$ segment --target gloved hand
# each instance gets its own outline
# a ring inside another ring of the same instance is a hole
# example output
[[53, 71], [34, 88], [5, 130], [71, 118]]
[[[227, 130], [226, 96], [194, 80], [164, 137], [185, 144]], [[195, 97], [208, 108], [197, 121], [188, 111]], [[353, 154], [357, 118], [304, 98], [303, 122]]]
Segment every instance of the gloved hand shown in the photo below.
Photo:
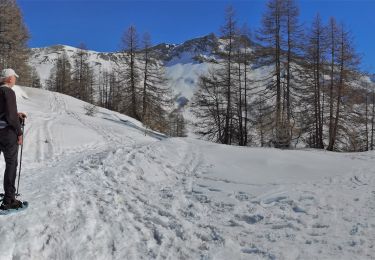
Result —
[[19, 112], [18, 115], [19, 119], [21, 124], [23, 124], [25, 119], [27, 118], [26, 114], [22, 112]]

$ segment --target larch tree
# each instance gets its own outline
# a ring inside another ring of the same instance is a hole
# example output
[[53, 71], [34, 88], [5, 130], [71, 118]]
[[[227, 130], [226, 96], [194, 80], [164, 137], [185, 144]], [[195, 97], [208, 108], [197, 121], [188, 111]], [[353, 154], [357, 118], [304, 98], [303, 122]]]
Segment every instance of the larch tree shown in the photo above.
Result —
[[342, 23], [339, 29], [338, 54], [337, 60], [338, 66], [338, 79], [336, 101], [336, 108], [334, 121], [332, 131], [332, 135], [329, 139], [329, 144], [326, 150], [334, 150], [337, 139], [340, 123], [342, 115], [343, 105], [343, 96], [345, 91], [349, 86], [352, 81], [356, 78], [358, 69], [358, 65], [360, 61], [359, 57], [355, 51], [352, 38], [349, 31], [345, 27]]
[[375, 120], [375, 86], [373, 86], [372, 93], [372, 109], [371, 126], [371, 145], [370, 143], [371, 150], [374, 150], [374, 132], [375, 128], [374, 130]]
[[365, 151], [368, 151], [369, 149], [369, 131], [368, 127], [369, 109], [369, 93], [366, 93], [365, 98], [365, 118], [364, 122], [365, 126]]
[[0, 0], [0, 69], [9, 68], [13, 68], [20, 76], [18, 83], [22, 85], [28, 85], [32, 80], [31, 70], [29, 64], [28, 66], [29, 50], [27, 44], [30, 37], [29, 33], [24, 23], [21, 11], [15, 0]]
[[242, 109], [243, 104], [239, 107], [238, 85], [243, 81], [242, 76], [238, 69], [239, 62], [238, 58], [239, 38], [239, 31], [236, 24], [235, 13], [233, 7], [229, 6], [225, 11], [225, 22], [221, 29], [221, 44], [215, 47], [214, 54], [217, 58], [211, 64], [209, 71], [205, 74], [200, 76], [198, 82], [198, 90], [195, 94], [193, 100], [194, 113], [199, 118], [199, 127], [198, 132], [210, 140], [225, 144], [233, 144], [239, 141], [238, 136], [239, 129], [238, 126], [239, 118], [238, 109]]
[[338, 27], [335, 18], [331, 17], [329, 22], [328, 29], [328, 33], [329, 59], [330, 80], [329, 81], [329, 124], [328, 129], [329, 127], [329, 135], [328, 137], [330, 141], [333, 135], [334, 115], [335, 98], [337, 83], [337, 64], [336, 62], [338, 54], [337, 55], [338, 49]]
[[73, 59], [72, 77], [73, 91], [73, 96], [87, 102], [93, 103], [93, 97], [94, 87], [93, 89], [94, 81], [94, 74], [93, 69], [90, 64], [88, 58], [87, 48], [85, 44], [81, 43], [78, 48], [78, 52], [74, 54]]
[[282, 114], [287, 116], [281, 121], [285, 121], [285, 127], [290, 129], [289, 139], [293, 139], [293, 127], [295, 122], [292, 123], [293, 109], [296, 105], [295, 96], [300, 89], [303, 81], [298, 81], [297, 77], [293, 77], [293, 74], [300, 73], [302, 50], [303, 43], [302, 39], [304, 38], [303, 29], [299, 21], [299, 9], [295, 0], [287, 0], [284, 2], [285, 18], [283, 29], [286, 40], [285, 41], [286, 58], [284, 58], [285, 62], [285, 82], [283, 91], [284, 93], [283, 112]]
[[140, 69], [137, 62], [137, 53], [139, 50], [139, 41], [137, 32], [135, 26], [130, 26], [124, 33], [121, 42], [121, 67], [118, 74], [119, 80], [122, 87], [122, 102], [121, 100], [122, 107], [121, 111], [134, 118], [140, 121], [142, 116], [141, 113], [143, 113], [139, 110], [141, 102], [140, 93], [141, 92], [139, 84], [141, 79], [141, 74]]
[[250, 101], [249, 94], [250, 96], [251, 79], [249, 79], [250, 71], [250, 67], [254, 59], [254, 55], [252, 49], [253, 46], [251, 33], [246, 23], [242, 28], [241, 33], [240, 31], [241, 38], [240, 38], [243, 50], [240, 54], [243, 58], [239, 60], [243, 63], [243, 68], [244, 85], [243, 90], [243, 105], [242, 105], [244, 112], [241, 108], [240, 114], [244, 116], [243, 129], [242, 134], [243, 132], [243, 139], [242, 145], [246, 146], [249, 141], [249, 134], [250, 112]]
[[311, 85], [313, 96], [312, 100], [313, 102], [314, 115], [313, 126], [313, 148], [324, 148], [323, 137], [322, 105], [322, 80], [324, 76], [324, 66], [326, 50], [326, 30], [322, 23], [319, 13], [315, 18], [313, 22], [311, 30], [308, 36], [307, 51], [307, 66], [308, 72], [312, 78]]
[[99, 75], [99, 105], [108, 109], [116, 110], [115, 107], [115, 101], [117, 93], [115, 93], [115, 89], [116, 89], [115, 85], [116, 79], [113, 71], [109, 70], [100, 70]]
[[67, 55], [64, 51], [57, 59], [55, 64], [51, 71], [50, 76], [46, 83], [48, 89], [54, 91], [65, 94], [70, 95], [72, 95], [72, 77], [71, 64]]
[[35, 68], [33, 67], [31, 67], [31, 77], [30, 82], [26, 85], [34, 88], [42, 88], [42, 84], [41, 84], [39, 75]]
[[168, 128], [167, 111], [171, 106], [171, 92], [168, 85], [164, 64], [155, 58], [151, 48], [151, 37], [147, 32], [143, 38], [143, 49], [140, 53], [140, 62], [143, 66], [143, 82], [142, 91], [140, 94], [142, 101], [141, 105], [142, 109], [141, 119], [144, 124], [155, 130], [164, 131]]
[[222, 90], [225, 86], [225, 78], [221, 73], [217, 73], [216, 68], [210, 68], [206, 74], [200, 76], [197, 83], [198, 88], [193, 97], [193, 112], [198, 119], [196, 126], [196, 132], [200, 135], [204, 136], [206, 139], [215, 142], [222, 143], [225, 142], [223, 138], [224, 134], [225, 114], [226, 110], [224, 104], [225, 97]]
[[372, 106], [371, 126], [371, 132], [370, 145], [370, 149], [373, 150], [374, 150], [374, 137], [375, 115], [375, 86], [373, 86], [372, 89], [372, 96], [371, 100]]
[[225, 104], [225, 119], [223, 129], [223, 135], [222, 140], [224, 144], [231, 144], [233, 136], [234, 129], [233, 128], [233, 98], [234, 84], [233, 73], [235, 60], [235, 56], [234, 43], [236, 39], [237, 31], [238, 33], [235, 17], [235, 12], [233, 7], [229, 6], [226, 10], [225, 15], [225, 25], [221, 28], [222, 36], [226, 41], [224, 50], [217, 50], [217, 53], [223, 61], [225, 77], [224, 75], [224, 89], [223, 89], [225, 97], [224, 106]]
[[[289, 124], [282, 108], [284, 96], [283, 91], [284, 85], [286, 84], [285, 79], [286, 78], [285, 65], [283, 61], [283, 52], [282, 47], [285, 42], [285, 38], [283, 34], [283, 28], [285, 28], [286, 10], [285, 1], [279, 0], [268, 0], [266, 7], [266, 12], [263, 14], [261, 27], [258, 33], [258, 38], [263, 45], [257, 55], [264, 66], [270, 66], [273, 68], [271, 74], [266, 77], [267, 79], [265, 85], [267, 86], [265, 92], [269, 92], [268, 89], [273, 90], [275, 98], [273, 127], [274, 131], [273, 144], [274, 142], [275, 147], [285, 148], [290, 146]], [[292, 31], [292, 13], [288, 16], [290, 17], [289, 30]], [[291, 42], [290, 43], [289, 47], [292, 47]]]

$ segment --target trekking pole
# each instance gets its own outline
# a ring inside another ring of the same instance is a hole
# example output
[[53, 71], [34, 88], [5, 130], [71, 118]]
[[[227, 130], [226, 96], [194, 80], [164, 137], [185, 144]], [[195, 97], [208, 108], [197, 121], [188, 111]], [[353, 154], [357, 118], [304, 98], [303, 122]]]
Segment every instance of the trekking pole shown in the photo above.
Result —
[[[20, 181], [21, 173], [22, 162], [23, 148], [23, 143], [22, 141], [21, 148], [20, 161], [19, 170], [18, 183], [17, 187], [16, 196], [17, 196], [21, 195], [18, 193]], [[21, 121], [22, 133], [24, 133], [25, 119], [26, 118], [22, 118]]]

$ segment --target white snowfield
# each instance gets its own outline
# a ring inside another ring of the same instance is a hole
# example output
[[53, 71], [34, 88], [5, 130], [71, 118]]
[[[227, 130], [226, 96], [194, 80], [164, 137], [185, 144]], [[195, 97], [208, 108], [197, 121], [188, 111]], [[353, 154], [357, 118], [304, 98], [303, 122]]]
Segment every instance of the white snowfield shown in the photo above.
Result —
[[[157, 133], [145, 132], [140, 123], [121, 114], [102, 109], [93, 117], [84, 115], [83, 102], [67, 96], [43, 90], [16, 87], [19, 110], [27, 113], [20, 190], [23, 199], [31, 204], [25, 212], [0, 217], [0, 259], [231, 259], [375, 259], [375, 153], [336, 153], [312, 150], [284, 151], [272, 149], [233, 147], [184, 138], [165, 138]], [[0, 171], [4, 171], [4, 163], [1, 159]]]

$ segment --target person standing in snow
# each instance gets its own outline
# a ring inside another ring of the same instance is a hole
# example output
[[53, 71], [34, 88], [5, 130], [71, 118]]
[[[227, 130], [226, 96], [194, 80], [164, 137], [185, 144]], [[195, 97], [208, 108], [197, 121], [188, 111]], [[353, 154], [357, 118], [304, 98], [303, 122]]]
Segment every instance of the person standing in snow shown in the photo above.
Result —
[[18, 113], [17, 108], [15, 92], [12, 89], [16, 82], [17, 75], [13, 69], [3, 69], [0, 75], [0, 152], [3, 152], [6, 165], [4, 176], [4, 197], [2, 205], [0, 207], [1, 210], [13, 209], [22, 207], [22, 202], [15, 198], [16, 194], [15, 181], [16, 179], [18, 151], [18, 145], [22, 145], [23, 141], [23, 134], [21, 127], [20, 120], [24, 120], [27, 116], [23, 113]]

